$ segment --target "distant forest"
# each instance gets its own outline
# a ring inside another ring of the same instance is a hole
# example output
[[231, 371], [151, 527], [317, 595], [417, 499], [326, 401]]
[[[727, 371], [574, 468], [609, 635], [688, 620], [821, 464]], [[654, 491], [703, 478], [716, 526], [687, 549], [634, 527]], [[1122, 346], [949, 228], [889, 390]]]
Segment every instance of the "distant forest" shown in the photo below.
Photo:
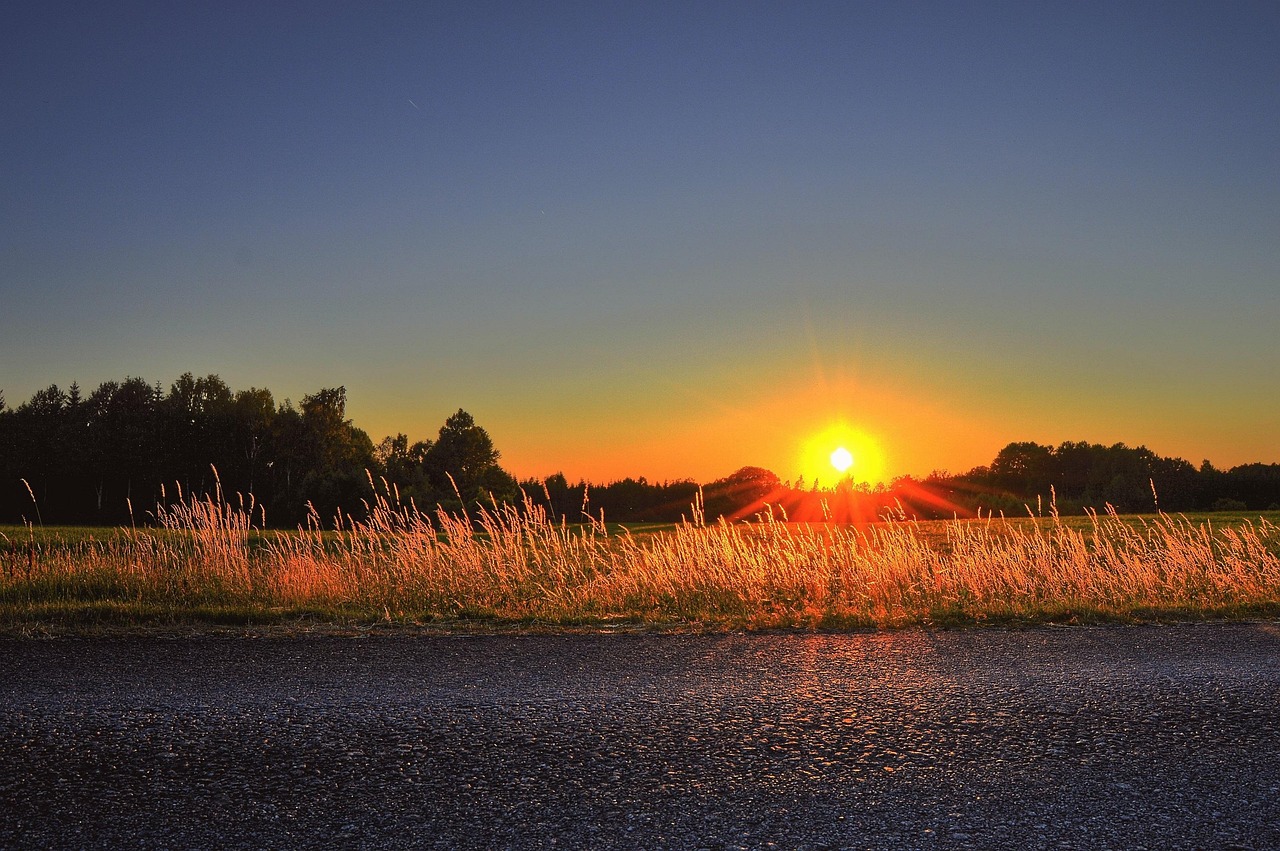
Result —
[[607, 483], [569, 482], [563, 474], [519, 482], [499, 465], [500, 455], [488, 433], [463, 409], [448, 418], [434, 438], [412, 441], [403, 433], [376, 443], [346, 416], [346, 388], [325, 388], [294, 403], [277, 403], [269, 389], [231, 390], [216, 374], [198, 378], [187, 372], [167, 389], [136, 377], [104, 383], [86, 396], [75, 383], [65, 391], [53, 385], [11, 409], [0, 392], [0, 523], [144, 525], [157, 505], [220, 490], [229, 501], [253, 499], [256, 523], [287, 528], [306, 523], [310, 514], [329, 527], [339, 515], [361, 518], [376, 489], [428, 513], [440, 507], [454, 512], [527, 498], [571, 522], [592, 518], [623, 522], [672, 522], [691, 515], [696, 500], [707, 519], [752, 517], [765, 512], [792, 520], [871, 521], [887, 517], [928, 519], [1002, 512], [1011, 516], [1050, 512], [1050, 499], [1062, 515], [1113, 506], [1119, 512], [1280, 509], [1280, 464], [1248, 464], [1224, 470], [1157, 455], [1144, 447], [1067, 442], [1056, 447], [1028, 442], [1010, 443], [989, 464], [960, 474], [934, 473], [923, 479], [902, 477], [887, 485], [822, 488], [783, 481], [769, 470], [747, 466], [715, 482], [624, 480]]

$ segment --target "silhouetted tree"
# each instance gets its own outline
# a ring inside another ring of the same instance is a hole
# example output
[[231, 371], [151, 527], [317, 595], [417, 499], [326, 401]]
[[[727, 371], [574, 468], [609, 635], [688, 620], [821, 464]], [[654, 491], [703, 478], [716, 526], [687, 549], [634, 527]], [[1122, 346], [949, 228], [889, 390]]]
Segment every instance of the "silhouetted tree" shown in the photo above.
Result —
[[236, 417], [232, 407], [232, 392], [217, 374], [195, 379], [190, 372], [181, 375], [157, 406], [161, 428], [166, 470], [190, 492], [209, 493], [215, 489], [214, 470], [222, 484], [224, 495], [248, 490], [248, 483], [237, 460], [233, 447], [236, 428]]
[[[563, 472], [558, 472], [546, 478], [542, 483], [544, 494], [549, 503], [548, 508], [552, 517], [558, 519], [566, 519], [579, 509], [586, 486], [584, 482], [578, 489], [575, 496]], [[536, 499], [537, 493], [536, 482], [526, 483], [526, 488]]]
[[[63, 425], [66, 406], [66, 394], [55, 384], [37, 392], [26, 402], [19, 405], [13, 416], [14, 436], [12, 447], [19, 470], [18, 478], [27, 480], [42, 506], [53, 506], [51, 517], [56, 516], [64, 497], [61, 486], [65, 483], [65, 473], [61, 458], [59, 436]], [[20, 482], [13, 482], [15, 486], [21, 487]]]
[[1209, 460], [1204, 459], [1198, 471], [1197, 480], [1197, 507], [1211, 506], [1220, 499], [1226, 498], [1230, 485], [1227, 474], [1213, 466]]
[[1047, 494], [1054, 478], [1052, 448], [1031, 442], [1016, 442], [1009, 444], [999, 451], [989, 468], [990, 474], [998, 484], [1010, 491], [1027, 494]]
[[783, 499], [782, 483], [776, 474], [764, 468], [748, 466], [737, 470], [728, 476], [711, 483], [704, 488], [704, 510], [709, 518], [722, 516], [741, 517], [763, 510], [767, 502], [782, 503]]
[[351, 513], [361, 506], [361, 499], [369, 496], [368, 471], [374, 469], [376, 463], [372, 441], [364, 431], [355, 427], [345, 416], [346, 387], [323, 389], [302, 399], [300, 440], [305, 471], [301, 485], [303, 498], [312, 505], [323, 521], [330, 519], [341, 509]]
[[97, 472], [98, 486], [97, 506], [104, 521], [136, 517], [147, 510], [158, 500], [164, 460], [170, 446], [162, 440], [156, 413], [157, 391], [143, 378], [128, 378], [122, 382], [106, 381], [87, 399], [86, 406], [90, 414], [88, 439], [92, 468]]
[[1265, 510], [1280, 503], [1280, 464], [1252, 463], [1231, 468], [1226, 474], [1226, 480], [1228, 484], [1228, 497], [1243, 502], [1249, 510]]
[[428, 481], [442, 506], [469, 510], [478, 503], [486, 503], [493, 499], [500, 502], [514, 500], [519, 495], [516, 480], [497, 464], [500, 455], [487, 431], [476, 424], [472, 415], [461, 409], [450, 416], [440, 430], [437, 438], [424, 452], [423, 465]]
[[428, 482], [425, 469], [426, 457], [431, 445], [429, 441], [420, 441], [410, 444], [408, 436], [402, 433], [392, 437], [388, 436], [376, 447], [375, 454], [380, 473], [399, 496], [401, 504], [413, 504], [420, 511], [429, 511], [438, 501]]
[[273, 456], [271, 442], [272, 427], [276, 416], [276, 406], [271, 392], [265, 389], [252, 388], [235, 393], [231, 403], [230, 414], [233, 429], [232, 442], [238, 473], [237, 479], [245, 482], [247, 492], [256, 496], [264, 468]]

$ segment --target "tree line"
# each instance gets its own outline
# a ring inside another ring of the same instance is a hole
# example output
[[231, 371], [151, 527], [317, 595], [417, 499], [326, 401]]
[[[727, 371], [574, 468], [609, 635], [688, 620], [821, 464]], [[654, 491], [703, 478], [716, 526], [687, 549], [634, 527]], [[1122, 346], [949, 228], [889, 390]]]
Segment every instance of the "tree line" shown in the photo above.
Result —
[[74, 382], [66, 391], [51, 385], [12, 410], [0, 404], [0, 521], [36, 520], [47, 523], [117, 524], [142, 521], [157, 504], [193, 494], [249, 495], [268, 526], [298, 526], [313, 512], [328, 526], [339, 513], [359, 516], [373, 495], [370, 476], [384, 478], [406, 500], [432, 511], [438, 504], [455, 511], [492, 495], [501, 502], [517, 498], [517, 481], [498, 465], [499, 454], [486, 431], [461, 409], [446, 420], [435, 439], [411, 442], [402, 434], [376, 444], [346, 416], [346, 387], [326, 388], [302, 397], [296, 407], [289, 399], [277, 404], [270, 390], [255, 388], [233, 392], [217, 374], [197, 378], [187, 372], [167, 389], [139, 378], [105, 382], [86, 396]]
[[705, 485], [689, 479], [659, 482], [634, 477], [607, 483], [569, 482], [563, 474], [519, 482], [499, 464], [500, 454], [486, 430], [463, 409], [448, 417], [433, 439], [411, 441], [407, 435], [388, 436], [376, 444], [346, 416], [346, 388], [323, 388], [294, 404], [260, 388], [233, 391], [216, 375], [197, 377], [187, 372], [167, 389], [139, 378], [105, 382], [86, 396], [74, 382], [66, 391], [52, 385], [11, 409], [0, 392], [0, 522], [99, 524], [144, 523], [157, 504], [193, 494], [242, 495], [258, 507], [255, 522], [291, 529], [314, 514], [328, 527], [338, 515], [361, 517], [377, 488], [428, 514], [439, 507], [456, 512], [528, 498], [568, 521], [673, 522], [698, 512], [708, 519], [753, 517], [764, 513], [791, 520], [868, 522], [887, 517], [945, 518], [990, 513], [1049, 512], [1049, 500], [1062, 515], [1113, 506], [1119, 512], [1280, 509], [1280, 464], [1247, 464], [1225, 470], [1158, 455], [1144, 447], [1067, 442], [1055, 447], [1022, 441], [1004, 446], [990, 464], [957, 475], [936, 472], [920, 480], [909, 476], [869, 488], [845, 481], [827, 489], [784, 481], [769, 470], [749, 466]]

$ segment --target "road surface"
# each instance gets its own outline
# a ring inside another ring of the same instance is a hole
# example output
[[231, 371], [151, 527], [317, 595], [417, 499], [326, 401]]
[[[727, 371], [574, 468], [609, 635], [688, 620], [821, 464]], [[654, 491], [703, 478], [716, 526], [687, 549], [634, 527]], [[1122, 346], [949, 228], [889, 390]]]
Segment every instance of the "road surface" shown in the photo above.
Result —
[[11, 848], [343, 847], [348, 848], [1280, 848], [1280, 624], [1249, 624], [827, 635], [231, 638], [0, 641], [0, 846]]

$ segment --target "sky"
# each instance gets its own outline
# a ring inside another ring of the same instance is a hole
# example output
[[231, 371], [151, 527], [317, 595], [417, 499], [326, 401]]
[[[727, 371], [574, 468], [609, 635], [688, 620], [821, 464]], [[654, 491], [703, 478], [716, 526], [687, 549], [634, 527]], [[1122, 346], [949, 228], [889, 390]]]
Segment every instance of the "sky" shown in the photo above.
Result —
[[427, 439], [460, 407], [491, 433], [506, 468], [521, 478], [564, 472], [571, 480], [717, 478], [750, 464], [789, 478], [836, 476], [823, 459], [837, 443], [849, 444], [860, 480], [971, 469], [1012, 441], [1124, 443], [1219, 466], [1280, 461], [1280, 7], [1272, 2], [857, 3], [58, 3], [10, 5], [0, 32], [0, 385], [11, 408], [41, 388], [140, 377], [167, 386], [183, 372], [220, 375], [232, 388], [267, 387], [281, 400], [345, 385], [349, 415], [377, 441], [396, 432]]

